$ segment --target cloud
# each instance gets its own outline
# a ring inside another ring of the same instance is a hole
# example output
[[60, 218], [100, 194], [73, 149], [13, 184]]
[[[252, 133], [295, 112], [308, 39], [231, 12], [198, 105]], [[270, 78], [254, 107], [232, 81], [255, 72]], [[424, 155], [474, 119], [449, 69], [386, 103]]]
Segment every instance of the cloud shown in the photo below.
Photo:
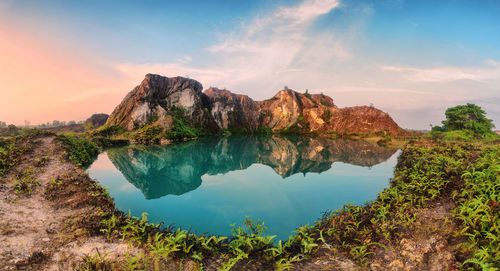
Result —
[[452, 67], [452, 66], [432, 68], [419, 68], [395, 66], [382, 66], [380, 70], [398, 73], [409, 80], [417, 82], [445, 82], [461, 80], [470, 80], [480, 82], [485, 82], [491, 80], [500, 80], [500, 63], [492, 60], [486, 61], [487, 67], [483, 67], [479, 68], [475, 67]]
[[[159, 73], [168, 76], [187, 75], [198, 80], [206, 86], [213, 86], [226, 87], [239, 91], [250, 89], [253, 93], [254, 98], [262, 98], [261, 93], [268, 92], [269, 88], [280, 88], [287, 84], [293, 84], [290, 79], [293, 74], [304, 77], [308, 77], [315, 73], [319, 73], [323, 68], [349, 59], [351, 54], [337, 37], [331, 32], [312, 30], [315, 20], [340, 6], [338, 0], [306, 0], [294, 6], [279, 7], [274, 10], [244, 21], [232, 31], [221, 35], [215, 43], [207, 46], [203, 52], [207, 55], [194, 59], [179, 59], [173, 63], [153, 63], [136, 65], [132, 63], [123, 63], [116, 66], [118, 70], [129, 76], [136, 78], [141, 74], [149, 72]], [[204, 65], [196, 64], [203, 60]], [[269, 85], [272, 80], [273, 84]]]

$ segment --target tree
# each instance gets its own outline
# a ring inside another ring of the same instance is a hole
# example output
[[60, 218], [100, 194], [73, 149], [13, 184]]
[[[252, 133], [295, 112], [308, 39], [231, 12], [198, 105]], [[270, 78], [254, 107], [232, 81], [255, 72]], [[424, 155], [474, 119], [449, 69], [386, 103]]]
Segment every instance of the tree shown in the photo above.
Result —
[[493, 128], [495, 127], [492, 122], [492, 120], [486, 118], [486, 112], [480, 107], [474, 104], [468, 103], [465, 105], [460, 105], [453, 107], [447, 109], [445, 113], [446, 117], [446, 120], [442, 121], [443, 126], [442, 130], [446, 131], [459, 130], [470, 130], [477, 134], [482, 134], [491, 133]]
[[6, 128], [7, 126], [6, 122], [0, 121], [0, 128]]

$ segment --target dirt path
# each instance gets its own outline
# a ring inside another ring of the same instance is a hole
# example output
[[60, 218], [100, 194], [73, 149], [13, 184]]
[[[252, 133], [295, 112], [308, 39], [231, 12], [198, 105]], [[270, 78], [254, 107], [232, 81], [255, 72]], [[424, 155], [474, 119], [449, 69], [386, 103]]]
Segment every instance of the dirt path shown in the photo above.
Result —
[[[108, 243], [103, 236], [93, 237], [80, 237], [68, 234], [65, 230], [69, 221], [80, 217], [89, 212], [88, 206], [83, 206], [78, 209], [69, 206], [61, 208], [46, 198], [45, 192], [50, 183], [64, 175], [71, 173], [83, 174], [83, 170], [62, 158], [63, 151], [54, 141], [54, 137], [46, 137], [37, 140], [33, 152], [24, 155], [21, 163], [11, 170], [3, 179], [0, 185], [0, 270], [72, 270], [82, 262], [81, 257], [95, 255], [97, 251], [101, 254], [119, 258], [123, 257], [129, 249], [127, 243]], [[27, 172], [31, 172], [32, 178], [40, 184], [34, 185], [32, 194], [16, 192], [16, 182], [25, 176]], [[130, 254], [137, 254], [136, 248]], [[40, 161], [40, 157], [45, 157], [45, 160]]]

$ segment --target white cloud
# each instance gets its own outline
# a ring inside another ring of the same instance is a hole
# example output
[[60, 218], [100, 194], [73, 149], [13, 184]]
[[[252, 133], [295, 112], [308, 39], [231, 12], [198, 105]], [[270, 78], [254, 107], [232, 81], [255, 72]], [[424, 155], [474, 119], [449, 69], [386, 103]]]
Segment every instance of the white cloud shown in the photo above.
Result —
[[259, 99], [261, 89], [267, 93], [270, 89], [262, 89], [263, 85], [258, 82], [265, 82], [274, 81], [275, 85], [268, 87], [279, 88], [286, 84], [291, 85], [290, 74], [306, 76], [320, 71], [326, 66], [344, 61], [351, 57], [350, 53], [334, 34], [325, 32], [315, 32], [311, 29], [316, 19], [323, 15], [327, 14], [339, 6], [339, 0], [306, 0], [296, 5], [285, 7], [279, 7], [275, 10], [261, 15], [242, 23], [231, 32], [222, 35], [216, 43], [208, 47], [206, 51], [208, 61], [204, 61], [204, 67], [197, 65], [201, 59], [179, 58], [175, 63], [134, 65], [129, 63], [118, 65], [117, 69], [135, 78], [142, 74], [150, 72], [163, 74], [167, 76], [189, 76], [196, 79], [206, 86], [213, 86], [226, 87], [238, 91], [251, 89]]
[[381, 69], [385, 71], [400, 73], [404, 77], [411, 81], [422, 82], [445, 82], [461, 80], [470, 80], [480, 82], [485, 82], [489, 80], [500, 80], [500, 63], [492, 60], [486, 61], [487, 67], [474, 68], [472, 67], [454, 67], [450, 66], [433, 68], [419, 68], [395, 66], [382, 66]]

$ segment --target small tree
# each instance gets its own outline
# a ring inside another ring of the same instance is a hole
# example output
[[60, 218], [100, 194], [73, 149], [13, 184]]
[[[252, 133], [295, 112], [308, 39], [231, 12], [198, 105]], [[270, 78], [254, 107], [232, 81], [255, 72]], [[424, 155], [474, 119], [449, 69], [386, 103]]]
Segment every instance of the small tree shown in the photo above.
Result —
[[482, 134], [491, 133], [493, 128], [495, 127], [492, 122], [492, 120], [486, 118], [486, 112], [480, 107], [474, 104], [468, 103], [465, 105], [460, 105], [453, 107], [447, 109], [445, 113], [446, 117], [446, 120], [442, 121], [443, 126], [442, 130], [446, 131], [459, 130], [470, 130], [477, 134]]

